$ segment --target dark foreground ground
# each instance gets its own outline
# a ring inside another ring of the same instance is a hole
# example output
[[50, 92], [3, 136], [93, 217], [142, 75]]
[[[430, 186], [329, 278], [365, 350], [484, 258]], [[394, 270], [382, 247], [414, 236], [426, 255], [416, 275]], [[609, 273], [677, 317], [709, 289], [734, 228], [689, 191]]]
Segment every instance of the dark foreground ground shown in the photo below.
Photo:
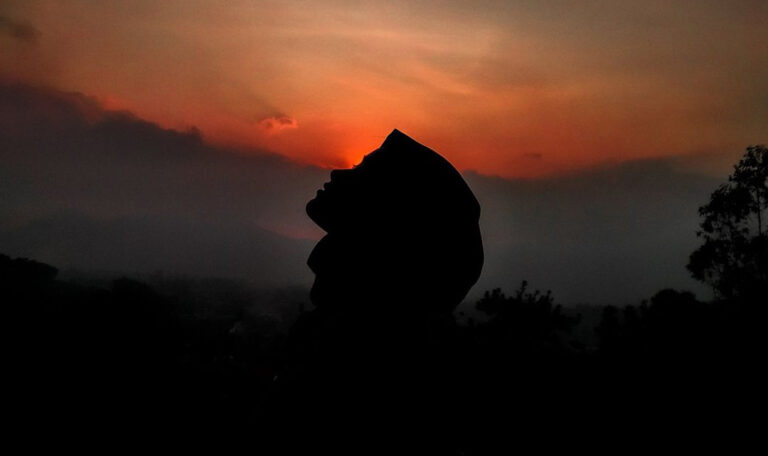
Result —
[[[165, 442], [175, 447], [215, 444], [220, 450], [235, 444], [256, 454], [313, 453], [318, 449], [367, 454], [504, 454], [533, 446], [539, 450], [586, 450], [603, 444], [621, 453], [657, 442], [673, 440], [685, 446], [728, 436], [732, 449], [764, 434], [761, 400], [765, 395], [765, 303], [757, 297], [721, 302], [701, 303], [688, 293], [665, 289], [638, 307], [603, 308], [594, 332], [586, 339], [574, 331], [580, 317], [555, 306], [551, 297], [522, 288], [509, 296], [495, 290], [475, 304], [483, 318], [443, 322], [439, 336], [432, 338], [422, 358], [388, 359], [384, 382], [379, 369], [376, 381], [355, 382], [362, 365], [377, 365], [377, 356], [366, 354], [364, 344], [353, 352], [366, 359], [358, 365], [353, 358], [335, 359], [328, 367], [312, 355], [314, 347], [296, 343], [296, 328], [318, 316], [298, 306], [280, 318], [248, 311], [250, 303], [235, 296], [229, 306], [202, 309], [183, 293], [173, 296], [131, 279], [119, 279], [106, 286], [85, 286], [56, 280], [56, 268], [40, 263], [0, 256], [0, 293], [2, 297], [6, 415], [12, 419], [6, 429], [29, 447], [70, 444], [108, 450]], [[303, 372], [314, 369], [315, 377], [301, 377]], [[400, 316], [388, 316], [396, 327]]]

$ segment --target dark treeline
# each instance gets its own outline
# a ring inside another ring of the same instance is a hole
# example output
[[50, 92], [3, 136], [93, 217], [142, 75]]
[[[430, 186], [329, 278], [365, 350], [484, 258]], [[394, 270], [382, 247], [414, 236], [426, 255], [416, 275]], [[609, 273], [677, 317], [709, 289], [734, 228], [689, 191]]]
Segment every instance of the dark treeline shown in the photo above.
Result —
[[[289, 311], [283, 318], [253, 312], [250, 302], [234, 302], [215, 311], [198, 312], [199, 308], [173, 296], [160, 294], [144, 283], [125, 278], [116, 280], [108, 287], [85, 286], [57, 280], [55, 267], [33, 261], [0, 256], [0, 288], [3, 298], [8, 371], [22, 423], [36, 432], [63, 431], [71, 436], [81, 432], [102, 437], [127, 434], [139, 439], [157, 433], [165, 437], [218, 436], [226, 441], [245, 439], [280, 446], [266, 430], [281, 403], [274, 383], [290, 356], [289, 338], [294, 317]], [[679, 420], [713, 419], [715, 410], [725, 410], [752, 400], [750, 392], [764, 357], [765, 304], [756, 297], [729, 298], [703, 303], [687, 292], [664, 290], [637, 306], [603, 308], [592, 347], [573, 334], [581, 316], [556, 305], [551, 294], [530, 291], [525, 281], [511, 296], [495, 289], [474, 304], [483, 318], [460, 318], [435, 339], [435, 353], [448, 367], [444, 407], [455, 416], [457, 429], [447, 445], [463, 454], [494, 453], [499, 444], [516, 445], [521, 441], [548, 437], [554, 432], [635, 423], [651, 412], [656, 427]]]
[[0, 290], [3, 296], [7, 344], [11, 356], [14, 387], [25, 393], [21, 408], [33, 429], [82, 429], [88, 432], [127, 432], [141, 434], [155, 430], [176, 430], [188, 433], [237, 433], [246, 429], [255, 405], [264, 400], [277, 367], [280, 343], [286, 332], [285, 325], [277, 317], [250, 314], [246, 305], [235, 297], [215, 309], [173, 296], [162, 295], [144, 283], [126, 278], [115, 279], [109, 287], [88, 286], [56, 280], [57, 269], [39, 262], [0, 255]]

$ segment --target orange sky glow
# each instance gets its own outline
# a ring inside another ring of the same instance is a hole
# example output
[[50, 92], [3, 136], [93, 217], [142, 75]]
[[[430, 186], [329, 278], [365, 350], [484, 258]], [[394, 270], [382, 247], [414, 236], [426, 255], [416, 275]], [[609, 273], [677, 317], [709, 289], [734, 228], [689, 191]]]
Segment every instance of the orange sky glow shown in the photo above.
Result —
[[[459, 169], [506, 177], [529, 178], [560, 174], [603, 164], [647, 157], [682, 156], [695, 168], [708, 161], [730, 164], [746, 145], [768, 141], [768, 5], [759, 1], [714, 2], [620, 1], [571, 2], [435, 1], [388, 2], [150, 1], [10, 1], [0, 7], [0, 77], [93, 95], [108, 109], [125, 109], [168, 128], [181, 129], [198, 128], [207, 140], [244, 150], [269, 150], [300, 162], [329, 167], [350, 167], [375, 148], [394, 127], [446, 155]], [[38, 33], [24, 37], [14, 32], [14, 24], [26, 24]]]

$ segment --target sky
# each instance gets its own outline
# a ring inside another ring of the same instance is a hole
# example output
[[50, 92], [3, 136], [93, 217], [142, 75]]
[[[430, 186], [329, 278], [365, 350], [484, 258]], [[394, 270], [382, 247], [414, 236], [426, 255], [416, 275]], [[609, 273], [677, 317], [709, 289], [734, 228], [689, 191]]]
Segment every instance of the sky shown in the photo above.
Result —
[[107, 108], [128, 110], [167, 129], [198, 129], [207, 141], [242, 151], [267, 150], [301, 163], [327, 167], [349, 167], [374, 148], [395, 127], [438, 150], [460, 169], [509, 178], [534, 178], [563, 175], [605, 164], [644, 158], [689, 157], [689, 165], [705, 171], [723, 170], [746, 145], [768, 141], [768, 4], [763, 1], [495, 1], [197, 1], [9, 1], [0, 6], [0, 73], [1, 77], [88, 94]]
[[684, 267], [697, 242], [698, 208], [726, 177], [748, 144], [768, 143], [768, 6], [765, 1], [474, 1], [300, 2], [224, 1], [4, 1], [0, 12], [0, 253], [33, 258], [69, 270], [143, 274], [158, 271], [193, 276], [238, 278], [266, 287], [312, 284], [306, 258], [322, 232], [306, 217], [303, 207], [328, 178], [328, 168], [353, 166], [395, 127], [442, 154], [460, 170], [479, 200], [486, 263], [471, 299], [496, 286], [510, 291], [526, 278], [534, 288], [551, 289], [558, 303], [635, 304], [665, 287], [689, 289], [706, 298], [708, 290], [690, 278]]

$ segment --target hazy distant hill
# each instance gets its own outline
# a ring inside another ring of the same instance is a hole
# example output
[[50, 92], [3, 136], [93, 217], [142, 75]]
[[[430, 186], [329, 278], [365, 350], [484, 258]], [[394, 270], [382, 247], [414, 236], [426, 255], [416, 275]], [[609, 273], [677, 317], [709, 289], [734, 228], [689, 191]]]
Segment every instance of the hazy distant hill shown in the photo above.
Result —
[[245, 279], [257, 286], [281, 286], [310, 283], [311, 273], [304, 263], [313, 245], [313, 241], [290, 239], [258, 227], [207, 220], [183, 220], [176, 218], [148, 217], [118, 218], [106, 220], [97, 220], [78, 213], [65, 213], [35, 220], [19, 228], [0, 234], [0, 244], [13, 254], [20, 253], [81, 270], [111, 271], [129, 273], [144, 273], [158, 271], [174, 272], [201, 277], [223, 277]]

